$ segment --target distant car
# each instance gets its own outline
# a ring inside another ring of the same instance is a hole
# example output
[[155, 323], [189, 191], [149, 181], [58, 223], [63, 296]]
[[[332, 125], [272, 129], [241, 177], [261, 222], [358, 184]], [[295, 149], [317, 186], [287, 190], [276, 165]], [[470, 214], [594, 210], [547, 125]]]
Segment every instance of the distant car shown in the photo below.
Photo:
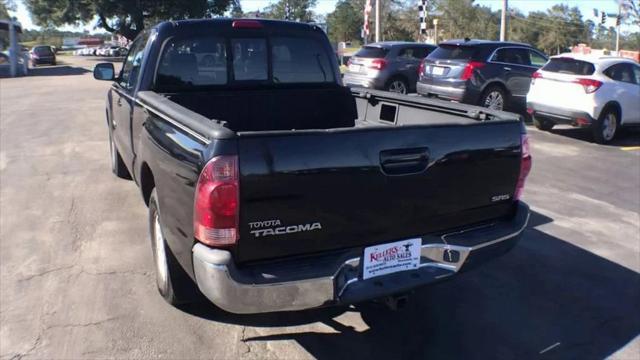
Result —
[[400, 42], [381, 42], [366, 45], [349, 59], [348, 67], [344, 75], [343, 81], [346, 86], [358, 86], [401, 93], [415, 92], [415, 86], [421, 61], [432, 51], [437, 47], [422, 43]]
[[115, 57], [119, 57], [124, 55], [120, 46], [109, 46], [104, 52], [104, 56]]
[[596, 143], [607, 143], [613, 140], [621, 126], [640, 125], [640, 65], [629, 59], [613, 57], [598, 57], [570, 54], [552, 57], [548, 63], [534, 74], [531, 83], [531, 88], [527, 96], [527, 110], [532, 116], [536, 127], [542, 130], [549, 130], [557, 124], [566, 124], [591, 128]]
[[432, 96], [486, 107], [498, 110], [502, 110], [517, 104], [524, 106], [532, 74], [547, 62], [547, 56], [527, 44], [521, 43], [463, 39], [465, 40], [450, 40], [439, 44], [438, 48], [427, 57], [422, 64], [416, 91], [423, 96]]
[[[0, 75], [5, 76], [9, 76], [10, 72], [10, 56], [8, 53], [4, 53], [0, 52]], [[21, 53], [23, 55], [18, 57], [18, 66], [17, 68], [18, 74], [25, 75], [25, 77], [28, 73], [28, 67], [29, 57], [28, 53]]]
[[51, 46], [45, 45], [39, 45], [33, 47], [29, 54], [32, 67], [35, 67], [40, 64], [45, 64], [56, 65], [56, 56]]

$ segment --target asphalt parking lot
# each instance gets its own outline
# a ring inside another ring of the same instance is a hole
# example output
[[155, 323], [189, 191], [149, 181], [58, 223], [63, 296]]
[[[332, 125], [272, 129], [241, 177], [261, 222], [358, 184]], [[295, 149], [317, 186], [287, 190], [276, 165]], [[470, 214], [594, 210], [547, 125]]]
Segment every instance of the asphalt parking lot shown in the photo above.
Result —
[[117, 179], [110, 173], [108, 142], [104, 116], [105, 91], [110, 84], [93, 80], [90, 70], [97, 60], [93, 58], [60, 57], [60, 66], [35, 68], [27, 78], [0, 79], [0, 359], [57, 358], [202, 358], [230, 359], [441, 358], [515, 359], [532, 358], [640, 358], [640, 131], [629, 132], [608, 146], [593, 144], [586, 132], [561, 127], [548, 134], [530, 127], [534, 164], [524, 199], [533, 207], [532, 221], [523, 239], [513, 251], [483, 267], [414, 293], [405, 309], [394, 313], [370, 304], [291, 313], [244, 316], [226, 314], [205, 303], [176, 309], [166, 304], [156, 291], [151, 249], [147, 234], [147, 210], [134, 183]]

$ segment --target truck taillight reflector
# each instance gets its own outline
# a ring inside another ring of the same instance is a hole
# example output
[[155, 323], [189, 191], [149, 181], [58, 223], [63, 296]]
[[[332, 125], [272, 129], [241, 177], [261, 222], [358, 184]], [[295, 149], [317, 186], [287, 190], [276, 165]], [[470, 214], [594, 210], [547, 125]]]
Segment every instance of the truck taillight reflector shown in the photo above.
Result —
[[532, 167], [532, 160], [529, 143], [529, 138], [527, 134], [521, 134], [521, 155], [520, 170], [515, 192], [514, 199], [519, 200], [523, 193], [526, 179], [529, 174]]
[[199, 177], [195, 192], [194, 207], [194, 235], [197, 240], [207, 245], [214, 246], [227, 246], [234, 245], [239, 237], [238, 225], [239, 211], [239, 196], [238, 163], [237, 156], [217, 156], [210, 160], [203, 169]]

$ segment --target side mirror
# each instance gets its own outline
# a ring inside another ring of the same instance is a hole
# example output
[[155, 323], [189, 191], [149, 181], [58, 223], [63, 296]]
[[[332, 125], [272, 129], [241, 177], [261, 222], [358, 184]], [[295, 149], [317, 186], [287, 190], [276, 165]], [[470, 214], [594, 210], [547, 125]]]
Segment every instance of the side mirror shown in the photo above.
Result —
[[100, 63], [95, 66], [95, 67], [93, 71], [93, 75], [95, 79], [100, 80], [104, 80], [111, 81], [115, 79], [115, 71], [114, 67], [112, 63]]

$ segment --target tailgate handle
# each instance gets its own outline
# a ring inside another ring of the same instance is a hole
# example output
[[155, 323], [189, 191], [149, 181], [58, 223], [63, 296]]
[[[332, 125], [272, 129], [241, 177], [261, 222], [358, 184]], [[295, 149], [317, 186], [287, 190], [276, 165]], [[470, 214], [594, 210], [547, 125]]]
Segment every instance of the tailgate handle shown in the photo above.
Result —
[[429, 153], [428, 148], [415, 148], [411, 149], [397, 149], [381, 151], [380, 154], [380, 164], [383, 172], [388, 175], [405, 175], [414, 174], [422, 172], [427, 168], [429, 161]]

